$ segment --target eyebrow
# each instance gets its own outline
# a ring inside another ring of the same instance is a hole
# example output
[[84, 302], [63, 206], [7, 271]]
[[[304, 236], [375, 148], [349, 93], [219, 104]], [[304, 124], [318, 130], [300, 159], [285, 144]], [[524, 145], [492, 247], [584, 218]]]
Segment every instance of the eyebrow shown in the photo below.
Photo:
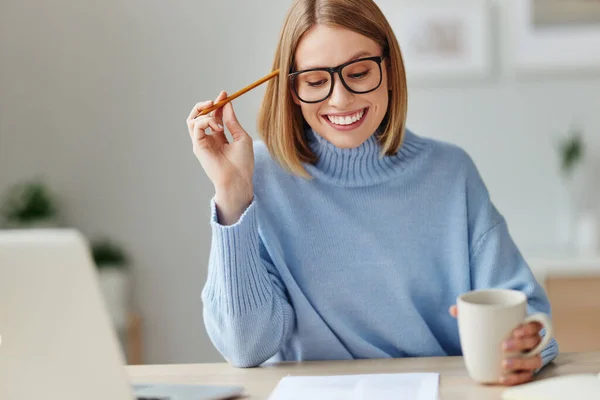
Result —
[[[346, 62], [353, 61], [357, 59], [371, 55], [372, 54], [368, 51], [363, 50], [356, 53], [346, 61], [344, 63]], [[317, 68], [327, 68], [323, 66], [313, 66], [309, 65], [302, 68], [298, 68], [299, 72], [301, 70], [305, 70]]]

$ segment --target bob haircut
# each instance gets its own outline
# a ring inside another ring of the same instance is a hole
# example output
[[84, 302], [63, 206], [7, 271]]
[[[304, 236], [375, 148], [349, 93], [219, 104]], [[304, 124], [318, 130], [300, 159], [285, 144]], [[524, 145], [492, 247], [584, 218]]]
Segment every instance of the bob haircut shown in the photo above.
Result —
[[304, 34], [317, 24], [345, 28], [365, 36], [378, 43], [383, 50], [388, 74], [389, 96], [388, 108], [379, 129], [380, 134], [378, 138], [382, 156], [395, 154], [401, 147], [404, 137], [407, 109], [407, 91], [405, 67], [398, 42], [389, 23], [377, 5], [371, 0], [295, 0], [287, 13], [275, 54], [272, 70], [280, 69], [279, 75], [269, 82], [259, 113], [257, 123], [258, 132], [272, 156], [283, 168], [296, 175], [307, 178], [311, 178], [302, 163], [314, 164], [317, 158], [310, 148], [305, 136], [305, 130], [309, 127], [302, 115], [300, 107], [294, 103], [288, 76], [293, 70], [295, 52], [299, 42]]

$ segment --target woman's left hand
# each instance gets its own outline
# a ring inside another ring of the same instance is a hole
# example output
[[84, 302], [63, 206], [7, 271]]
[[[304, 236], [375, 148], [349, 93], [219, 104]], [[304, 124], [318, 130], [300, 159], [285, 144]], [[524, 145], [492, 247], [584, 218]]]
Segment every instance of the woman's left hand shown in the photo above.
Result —
[[[534, 372], [542, 366], [542, 360], [540, 354], [526, 358], [521, 357], [515, 358], [511, 358], [509, 354], [529, 351], [536, 347], [541, 341], [540, 332], [543, 326], [535, 321], [527, 324], [521, 325], [514, 329], [510, 338], [503, 343], [503, 349], [506, 355], [503, 361], [503, 367], [505, 372], [499, 383], [509, 386], [522, 384], [531, 381], [533, 378]], [[452, 316], [456, 318], [458, 313], [456, 306], [452, 306], [449, 311]]]

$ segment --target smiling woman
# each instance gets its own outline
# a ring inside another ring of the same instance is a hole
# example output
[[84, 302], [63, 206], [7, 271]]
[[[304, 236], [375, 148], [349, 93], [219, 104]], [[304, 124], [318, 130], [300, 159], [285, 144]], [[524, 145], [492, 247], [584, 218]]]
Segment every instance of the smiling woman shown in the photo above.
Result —
[[[258, 119], [258, 129], [269, 151], [277, 161], [290, 171], [301, 176], [308, 176], [302, 162], [313, 163], [317, 158], [306, 143], [305, 128], [310, 126], [327, 140], [340, 148], [355, 148], [366, 140], [376, 130], [380, 130], [381, 153], [392, 154], [398, 151], [403, 138], [407, 108], [406, 75], [399, 45], [388, 22], [373, 2], [304, 1], [295, 3], [289, 11], [272, 68], [281, 70], [280, 80], [269, 83]], [[356, 4], [342, 12], [335, 8], [343, 3]], [[292, 91], [286, 89], [288, 81]], [[352, 131], [352, 135], [342, 133]]]
[[[387, 49], [383, 49], [374, 41], [364, 36], [346, 29], [321, 25], [317, 25], [305, 34], [296, 49], [296, 63], [298, 71], [290, 74], [294, 91], [294, 103], [301, 108], [304, 120], [330, 142], [341, 148], [353, 148], [359, 146], [378, 128], [388, 108], [388, 76], [387, 65], [381, 68], [381, 64], [385, 61]], [[318, 55], [327, 55], [327, 58], [340, 64], [333, 68], [306, 68], [307, 61], [320, 59]], [[353, 135], [341, 134], [349, 130], [355, 130]], [[353, 46], [359, 51], [352, 51]]]
[[[506, 222], [489, 198], [489, 193], [470, 157], [459, 147], [420, 136], [405, 128], [407, 105], [406, 81], [400, 48], [385, 16], [372, 0], [294, 0], [286, 18], [272, 68], [280, 74], [268, 84], [258, 121], [262, 141], [254, 142], [237, 120], [231, 102], [209, 115], [201, 115], [214, 104], [213, 100], [196, 104], [186, 121], [194, 152], [216, 189], [211, 205], [212, 243], [207, 281], [202, 294], [206, 329], [216, 348], [235, 366], [252, 367], [270, 360], [319, 360], [454, 355], [461, 354], [457, 323], [448, 310], [460, 294], [474, 289], [499, 287], [520, 290], [526, 295], [530, 312], [550, 313], [548, 299], [511, 239]], [[514, 337], [506, 343], [502, 382], [511, 385], [531, 380], [534, 372], [554, 358], [559, 350], [553, 339], [540, 355], [514, 361], [509, 354], [533, 348], [541, 341], [540, 325], [528, 324], [515, 330]], [[226, 140], [223, 123], [231, 133], [233, 141]], [[223, 91], [214, 102], [226, 98]]]

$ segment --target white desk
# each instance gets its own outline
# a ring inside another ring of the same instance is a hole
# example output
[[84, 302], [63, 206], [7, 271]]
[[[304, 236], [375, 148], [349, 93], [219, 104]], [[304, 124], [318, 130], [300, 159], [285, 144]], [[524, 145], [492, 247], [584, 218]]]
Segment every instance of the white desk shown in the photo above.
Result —
[[[280, 379], [288, 375], [328, 375], [382, 373], [425, 372], [437, 372], [441, 373], [440, 384], [440, 400], [499, 400], [504, 387], [494, 386], [482, 386], [474, 383], [468, 376], [461, 357], [445, 357], [443, 358], [426, 358], [398, 359], [292, 363], [282, 363], [267, 367], [244, 369], [234, 368], [226, 364], [155, 365], [143, 366], [130, 366], [126, 368], [134, 383], [146, 382], [169, 383], [241, 385], [245, 388], [249, 400], [266, 399], [277, 384]], [[561, 375], [583, 373], [600, 373], [600, 352], [592, 353], [562, 354], [539, 375], [538, 379]]]

